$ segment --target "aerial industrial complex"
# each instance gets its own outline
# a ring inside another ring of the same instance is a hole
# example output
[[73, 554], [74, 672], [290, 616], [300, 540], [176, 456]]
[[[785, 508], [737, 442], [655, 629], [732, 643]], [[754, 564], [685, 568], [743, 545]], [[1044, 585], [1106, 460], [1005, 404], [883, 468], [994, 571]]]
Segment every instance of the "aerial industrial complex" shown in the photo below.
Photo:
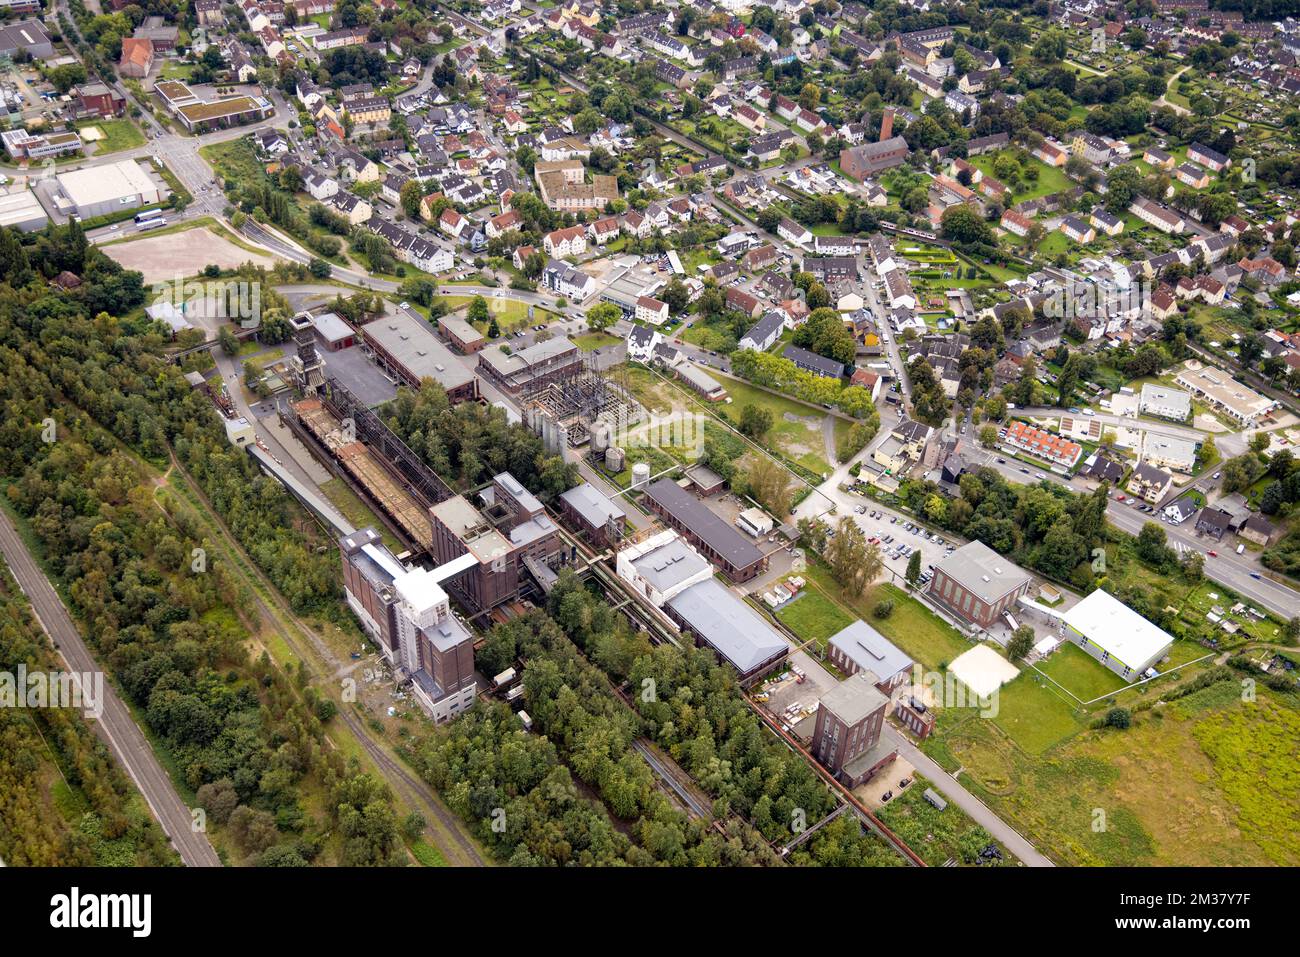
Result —
[[[985, 2], [482, 0], [198, 0], [149, 6], [0, 0], [0, 400], [7, 412], [0, 530], [0, 861], [0, 874], [26, 866], [382, 867], [505, 866], [787, 870], [842, 883], [845, 867], [982, 869], [1073, 867], [1097, 896], [1044, 880], [1088, 925], [1155, 916], [1091, 875], [1106, 867], [1235, 866], [1300, 866], [1295, 786], [1300, 712], [1300, 14], [1299, 0]], [[68, 670], [103, 683], [101, 708], [19, 705], [18, 676]], [[893, 897], [987, 940], [989, 894], [935, 894]], [[433, 912], [407, 876], [373, 894], [384, 915]], [[1173, 930], [1237, 918], [1234, 900], [1178, 904]], [[1021, 894], [1015, 934], [1061, 915]]]

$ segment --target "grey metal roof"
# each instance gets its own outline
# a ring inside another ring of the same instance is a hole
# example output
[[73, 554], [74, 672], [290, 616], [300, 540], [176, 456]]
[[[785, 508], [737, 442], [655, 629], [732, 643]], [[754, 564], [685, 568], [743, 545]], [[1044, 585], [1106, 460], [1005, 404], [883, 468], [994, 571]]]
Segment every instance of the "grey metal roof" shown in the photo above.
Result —
[[678, 376], [703, 393], [711, 393], [723, 387], [718, 381], [692, 362], [686, 361], [675, 368]]
[[380, 345], [398, 360], [418, 379], [430, 378], [449, 390], [463, 385], [473, 380], [473, 376], [428, 327], [421, 322], [403, 314], [397, 314], [378, 319], [364, 325], [362, 331], [366, 339]]
[[695, 536], [738, 568], [744, 568], [763, 559], [762, 553], [749, 539], [691, 494], [669, 479], [663, 478], [648, 487], [647, 494]]
[[1015, 564], [977, 539], [959, 548], [936, 566], [936, 571], [941, 571], [984, 602], [990, 604], [1029, 581], [1029, 576]]
[[334, 312], [330, 311], [314, 316], [312, 320], [317, 332], [328, 341], [332, 342], [347, 338], [355, 334], [351, 326]]
[[589, 483], [585, 482], [561, 494], [560, 498], [589, 524], [595, 527], [603, 527], [613, 516], [626, 517], [626, 512]]
[[509, 472], [502, 472], [494, 477], [494, 482], [506, 491], [518, 503], [520, 507], [531, 513], [541, 512], [543, 507], [540, 501], [529, 491]]
[[888, 698], [875, 686], [881, 677], [870, 671], [860, 671], [834, 687], [820, 698], [820, 704], [851, 728], [874, 712], [888, 703]]
[[787, 642], [748, 605], [718, 581], [711, 578], [690, 587], [669, 601], [669, 605], [699, 638], [707, 643], [742, 673], [751, 671], [790, 647]]
[[567, 337], [562, 336], [536, 343], [521, 350], [507, 354], [499, 349], [490, 349], [480, 353], [480, 357], [487, 360], [499, 373], [507, 376], [530, 368], [538, 364], [545, 363], [571, 352], [575, 352], [577, 347]]
[[706, 569], [711, 569], [709, 563], [684, 540], [674, 537], [671, 541], [639, 558], [632, 563], [638, 574], [652, 587], [662, 593], [666, 593], [679, 584]]
[[872, 671], [883, 681], [913, 667], [912, 659], [875, 629], [864, 621], [857, 620], [831, 637], [829, 643], [840, 650], [861, 669]]

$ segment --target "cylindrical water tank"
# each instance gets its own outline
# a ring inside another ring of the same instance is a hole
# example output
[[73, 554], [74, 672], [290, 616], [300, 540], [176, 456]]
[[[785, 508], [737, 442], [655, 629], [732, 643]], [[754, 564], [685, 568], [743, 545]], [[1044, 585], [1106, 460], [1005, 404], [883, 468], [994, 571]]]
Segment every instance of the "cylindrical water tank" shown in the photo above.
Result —
[[597, 421], [591, 428], [591, 437], [592, 449], [595, 454], [603, 454], [610, 446], [610, 428], [607, 422], [601, 421]]
[[622, 472], [624, 467], [625, 459], [625, 453], [623, 449], [615, 446], [610, 446], [605, 453], [605, 463], [607, 468], [612, 472]]
[[648, 463], [640, 462], [634, 464], [632, 470], [632, 487], [642, 487], [648, 483], [650, 476], [650, 467]]

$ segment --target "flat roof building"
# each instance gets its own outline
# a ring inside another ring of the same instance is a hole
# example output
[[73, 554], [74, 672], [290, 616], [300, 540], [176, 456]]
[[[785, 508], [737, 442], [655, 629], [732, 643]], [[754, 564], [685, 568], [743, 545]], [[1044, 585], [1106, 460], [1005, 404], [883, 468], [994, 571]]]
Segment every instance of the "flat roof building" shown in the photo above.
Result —
[[1185, 473], [1190, 473], [1195, 465], [1198, 443], [1191, 439], [1173, 436], [1160, 435], [1153, 432], [1146, 432], [1143, 441], [1143, 458], [1145, 462], [1162, 468], [1166, 468]]
[[474, 705], [476, 691], [474, 672], [473, 635], [452, 611], [442, 582], [459, 574], [460, 564], [429, 569], [404, 567], [383, 543], [375, 528], [362, 528], [340, 539], [345, 601], [396, 672], [400, 681], [409, 679], [415, 700], [438, 722], [448, 720]]
[[589, 483], [585, 482], [559, 495], [561, 513], [589, 540], [598, 545], [615, 546], [622, 537], [626, 521], [626, 511]]
[[0, 189], [0, 227], [10, 227], [25, 232], [40, 231], [48, 222], [48, 216], [33, 192], [23, 186], [12, 186], [5, 189]]
[[698, 645], [707, 645], [737, 670], [743, 683], [756, 680], [785, 659], [790, 646], [768, 622], [733, 592], [715, 578], [711, 564], [676, 531], [665, 530], [621, 550], [616, 557], [616, 573], [642, 597], [664, 613], [678, 628], [692, 633]]
[[465, 572], [455, 580], [453, 592], [476, 615], [519, 598], [525, 569], [535, 577], [548, 574], [543, 570], [560, 551], [562, 545], [557, 527], [534, 497], [509, 473], [501, 473], [481, 495], [487, 515], [458, 494], [429, 508], [433, 535], [432, 551], [437, 561], [446, 564], [470, 555]]
[[209, 102], [198, 102], [178, 107], [174, 112], [178, 120], [191, 132], [198, 133], [263, 120], [274, 113], [274, 105], [263, 97], [241, 95]]
[[428, 378], [442, 385], [452, 403], [477, 398], [477, 384], [474, 376], [424, 323], [406, 314], [396, 314], [375, 320], [361, 327], [364, 340], [382, 366], [401, 378], [406, 385], [417, 388], [423, 379]]
[[486, 344], [486, 339], [469, 321], [454, 314], [446, 314], [438, 317], [437, 322], [439, 331], [457, 350], [466, 355], [476, 352], [484, 348]]
[[127, 209], [155, 204], [162, 201], [163, 193], [141, 166], [134, 159], [57, 174], [57, 180], [70, 205], [83, 220]]
[[1227, 415], [1243, 425], [1250, 425], [1258, 418], [1274, 408], [1276, 402], [1256, 392], [1232, 378], [1229, 373], [1212, 366], [1203, 366], [1197, 369], [1185, 367], [1176, 379], [1177, 384], [1203, 399], [1215, 409]]
[[336, 351], [353, 346], [356, 342], [356, 332], [350, 324], [334, 312], [330, 311], [310, 317], [316, 333], [328, 351]]
[[1063, 617], [1068, 637], [1095, 658], [1122, 677], [1136, 680], [1165, 656], [1171, 648], [1173, 637], [1106, 592], [1098, 588], [1064, 613]]
[[847, 787], [854, 788], [865, 782], [893, 761], [897, 754], [895, 747], [880, 739], [889, 700], [877, 687], [878, 677], [870, 671], [860, 671], [823, 695], [819, 703], [811, 746], [812, 755]]
[[579, 374], [582, 368], [582, 354], [576, 345], [566, 337], [556, 337], [527, 347], [516, 352], [508, 352], [501, 346], [483, 350], [479, 354], [478, 373], [515, 398], [528, 398], [550, 383], [572, 378]]
[[1188, 393], [1155, 383], [1147, 383], [1142, 386], [1139, 402], [1139, 412], [1158, 416], [1180, 422], [1185, 421], [1191, 413], [1191, 398]]
[[965, 620], [986, 628], [991, 625], [1029, 590], [1030, 578], [1023, 570], [977, 539], [959, 548], [935, 566], [934, 575], [928, 590], [930, 596]]

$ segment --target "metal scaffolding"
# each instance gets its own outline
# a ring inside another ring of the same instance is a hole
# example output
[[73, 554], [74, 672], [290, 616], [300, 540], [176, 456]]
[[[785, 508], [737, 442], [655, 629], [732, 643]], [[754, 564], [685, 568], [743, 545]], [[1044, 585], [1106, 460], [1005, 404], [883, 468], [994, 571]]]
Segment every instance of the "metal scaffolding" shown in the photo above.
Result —
[[563, 433], [569, 447], [578, 447], [587, 443], [597, 422], [605, 422], [616, 436], [646, 418], [644, 407], [636, 400], [625, 382], [618, 382], [596, 369], [592, 358], [588, 354], [579, 373], [563, 381], [549, 383], [533, 396], [525, 407], [525, 420], [536, 430], [540, 421], [551, 424]]

